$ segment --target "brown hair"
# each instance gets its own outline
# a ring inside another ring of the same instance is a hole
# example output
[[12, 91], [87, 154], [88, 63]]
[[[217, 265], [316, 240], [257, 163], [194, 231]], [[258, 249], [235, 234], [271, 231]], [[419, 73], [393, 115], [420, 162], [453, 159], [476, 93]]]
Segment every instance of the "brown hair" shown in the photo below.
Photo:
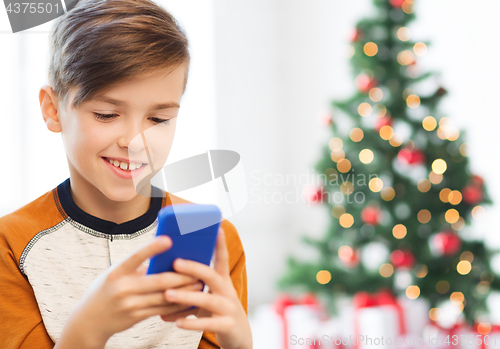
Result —
[[57, 95], [63, 106], [65, 107], [70, 88], [79, 87], [71, 107], [76, 108], [83, 102], [92, 98], [117, 84], [142, 76], [146, 76], [166, 67], [174, 68], [186, 62], [186, 68], [183, 93], [186, 87], [190, 59], [187, 37], [171, 14], [151, 0], [80, 0], [74, 8], [57, 18], [51, 30], [49, 39], [50, 51], [50, 59], [48, 77], [48, 83]]

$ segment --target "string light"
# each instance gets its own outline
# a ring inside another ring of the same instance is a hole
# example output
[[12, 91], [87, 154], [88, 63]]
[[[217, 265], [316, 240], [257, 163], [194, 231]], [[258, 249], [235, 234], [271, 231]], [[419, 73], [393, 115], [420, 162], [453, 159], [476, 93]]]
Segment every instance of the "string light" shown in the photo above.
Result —
[[402, 7], [401, 7], [403, 11], [407, 14], [409, 14], [413, 13], [413, 2], [408, 0], [407, 0], [403, 2]]
[[444, 203], [446, 203], [448, 202], [449, 194], [451, 193], [451, 189], [447, 188], [443, 188], [440, 192], [439, 195], [440, 200]]
[[465, 224], [465, 220], [461, 217], [460, 216], [456, 222], [451, 224], [451, 226], [454, 230], [458, 231], [464, 228]]
[[458, 205], [462, 200], [462, 196], [461, 192], [457, 190], [452, 190], [448, 195], [448, 202], [453, 205]]
[[460, 256], [460, 260], [466, 260], [470, 262], [472, 262], [474, 258], [472, 252], [468, 251], [463, 251]]
[[394, 147], [398, 147], [402, 144], [403, 140], [402, 136], [396, 133], [393, 133], [393, 135], [389, 140], [390, 145]]
[[431, 171], [429, 175], [429, 179], [432, 184], [438, 184], [443, 180], [443, 176], [442, 174], [438, 174], [433, 171]]
[[333, 217], [338, 218], [336, 219], [340, 218], [341, 215], [345, 213], [345, 207], [341, 205], [335, 205], [334, 207], [333, 205], [331, 212]]
[[427, 131], [432, 131], [436, 128], [437, 124], [437, 122], [435, 118], [431, 116], [428, 116], [423, 119], [422, 124], [423, 128]]
[[344, 181], [339, 187], [340, 190], [342, 194], [347, 195], [349, 195], [353, 193], [354, 192], [354, 188], [353, 184], [349, 181]]
[[464, 275], [468, 274], [471, 270], [471, 264], [469, 261], [463, 260], [457, 264], [457, 272], [462, 275]]
[[428, 179], [424, 178], [420, 180], [419, 180], [417, 184], [417, 186], [418, 190], [425, 193], [425, 192], [429, 191], [431, 187], [431, 183]]
[[459, 147], [459, 151], [462, 156], [465, 157], [467, 156], [467, 143], [463, 142], [465, 143], [462, 143]]
[[453, 292], [450, 296], [450, 301], [457, 304], [464, 303], [462, 302], [466, 299], [465, 298], [462, 292]]
[[433, 161], [432, 165], [432, 169], [435, 173], [439, 174], [443, 174], [446, 170], [447, 169], [447, 165], [445, 161], [442, 159], [437, 159]]
[[420, 295], [420, 291], [419, 287], [415, 285], [410, 285], [412, 286], [408, 286], [405, 293], [406, 293], [406, 296], [410, 299], [416, 299]]
[[353, 142], [359, 142], [363, 139], [364, 135], [363, 131], [359, 128], [353, 128], [350, 132], [350, 137]]
[[351, 168], [351, 164], [349, 160], [345, 158], [344, 158], [337, 162], [337, 168], [340, 172], [344, 173], [348, 172]]
[[423, 209], [419, 211], [417, 215], [417, 218], [420, 223], [425, 224], [429, 222], [431, 218], [431, 214], [429, 210], [425, 209]]
[[445, 280], [440, 280], [442, 281], [438, 281], [436, 285], [436, 291], [441, 294], [444, 294], [448, 292], [450, 288], [450, 286], [449, 282]]
[[353, 249], [349, 246], [345, 245], [342, 245], [338, 250], [339, 259], [343, 261], [349, 261], [353, 259], [354, 253]]
[[376, 55], [378, 51], [378, 46], [373, 42], [369, 42], [364, 45], [364, 52], [367, 56], [371, 57]]
[[458, 211], [455, 209], [448, 209], [445, 214], [445, 221], [451, 224], [457, 222], [460, 216], [459, 215]]
[[414, 56], [413, 52], [409, 50], [405, 50], [405, 51], [400, 52], [397, 57], [398, 63], [404, 66], [411, 64], [414, 62]]
[[392, 230], [393, 236], [397, 239], [401, 239], [405, 237], [407, 233], [407, 228], [402, 224], [398, 224], [394, 226]]
[[412, 94], [407, 97], [406, 102], [408, 106], [409, 107], [413, 109], [418, 107], [419, 106], [421, 101], [419, 96], [414, 94]]
[[365, 164], [368, 164], [372, 162], [374, 158], [374, 156], [373, 152], [369, 149], [364, 149], [360, 151], [359, 156], [360, 161]]
[[382, 126], [379, 131], [380, 137], [385, 140], [388, 140], [392, 138], [394, 132], [392, 127], [388, 125], [384, 125], [386, 126]]
[[380, 88], [376, 87], [374, 88], [372, 88], [369, 92], [369, 98], [374, 102], [378, 102], [382, 100], [383, 96], [383, 92]]
[[477, 328], [477, 332], [481, 335], [487, 335], [491, 330], [491, 324], [486, 322], [482, 322], [478, 324]]
[[326, 284], [330, 282], [332, 277], [330, 272], [326, 270], [320, 270], [316, 275], [316, 279], [318, 283], [322, 284]]
[[337, 137], [333, 137], [329, 142], [329, 146], [332, 151], [337, 150], [338, 150], [342, 149], [343, 145], [343, 141], [339, 138]]
[[406, 27], [402, 27], [398, 29], [397, 34], [398, 38], [402, 41], [407, 41], [410, 39], [411, 35], [411, 31]]
[[429, 312], [429, 316], [430, 320], [434, 321], [438, 321], [440, 317], [441, 313], [441, 309], [439, 308], [431, 308]]
[[361, 103], [358, 107], [358, 112], [362, 117], [366, 117], [372, 114], [372, 106], [369, 104], [365, 102], [363, 103]]
[[389, 263], [385, 263], [380, 266], [379, 271], [380, 275], [387, 278], [393, 275], [394, 270], [393, 266]]
[[427, 46], [425, 43], [419, 42], [413, 46], [413, 50], [415, 54], [415, 55], [420, 56], [424, 56], [427, 52]]
[[483, 207], [479, 205], [473, 208], [471, 212], [472, 217], [477, 220], [477, 219], [481, 219], [485, 211]]
[[345, 213], [340, 216], [339, 221], [340, 225], [344, 228], [348, 228], [352, 226], [354, 222], [353, 216], [352, 215], [348, 213]]
[[337, 162], [338, 162], [345, 158], [345, 153], [344, 151], [340, 149], [341, 150], [336, 150], [331, 152], [330, 156], [331, 156], [332, 161]]
[[419, 278], [422, 278], [426, 276], [428, 272], [428, 269], [426, 265], [424, 264], [417, 266], [415, 270], [415, 276]]
[[395, 190], [391, 187], [384, 187], [381, 192], [381, 196], [383, 200], [388, 201], [392, 200], [395, 196]]
[[383, 182], [380, 178], [376, 177], [377, 178], [372, 178], [369, 182], [369, 188], [374, 192], [379, 192], [382, 190], [383, 186]]

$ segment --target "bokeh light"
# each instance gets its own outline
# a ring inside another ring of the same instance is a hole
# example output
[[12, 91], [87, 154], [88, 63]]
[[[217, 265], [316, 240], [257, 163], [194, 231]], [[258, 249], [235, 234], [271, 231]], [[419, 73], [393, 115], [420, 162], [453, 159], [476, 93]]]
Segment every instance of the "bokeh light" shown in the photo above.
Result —
[[427, 46], [425, 43], [419, 42], [413, 46], [413, 50], [415, 54], [415, 55], [420, 56], [424, 56], [427, 52]]
[[368, 164], [372, 162], [374, 158], [374, 156], [373, 152], [369, 149], [364, 149], [360, 151], [359, 156], [360, 161], [365, 164]]
[[374, 102], [378, 102], [382, 100], [383, 96], [383, 92], [380, 88], [374, 87], [376, 88], [372, 88], [369, 92], [369, 98]]
[[420, 104], [421, 103], [420, 98], [419, 96], [415, 94], [410, 94], [406, 99], [407, 106], [413, 109], [418, 107]]
[[411, 31], [406, 27], [402, 27], [398, 29], [397, 34], [398, 38], [402, 41], [408, 41], [411, 37]]
[[447, 165], [445, 161], [442, 159], [437, 159], [433, 161], [432, 165], [432, 169], [435, 173], [439, 174], [443, 174], [446, 170], [447, 169]]
[[381, 190], [381, 196], [383, 200], [388, 201], [392, 200], [395, 196], [395, 190], [391, 187], [386, 187]]
[[415, 58], [413, 52], [409, 50], [405, 50], [405, 51], [400, 52], [397, 57], [398, 63], [404, 66], [411, 64], [412, 63], [413, 63]]
[[428, 223], [431, 219], [431, 215], [430, 211], [426, 209], [423, 209], [419, 211], [417, 215], [417, 218], [420, 223], [424, 224]]
[[405, 237], [407, 233], [407, 228], [402, 224], [398, 224], [394, 226], [392, 230], [393, 236], [398, 239], [401, 239]]
[[445, 219], [448, 223], [452, 224], [458, 221], [459, 217], [459, 212], [455, 209], [448, 209], [445, 214]]
[[329, 271], [325, 270], [320, 270], [316, 275], [316, 279], [318, 283], [322, 284], [326, 284], [330, 282], [331, 280], [331, 274]]
[[345, 213], [340, 216], [339, 221], [340, 225], [344, 228], [348, 228], [352, 226], [354, 222], [353, 216], [352, 215], [348, 213]]
[[378, 51], [378, 46], [373, 42], [369, 42], [364, 45], [364, 52], [366, 55], [371, 57], [376, 55]]
[[471, 264], [469, 261], [463, 260], [457, 264], [457, 272], [462, 275], [464, 275], [468, 274], [471, 270]]
[[353, 128], [350, 132], [350, 137], [353, 142], [358, 142], [362, 140], [364, 136], [364, 135], [363, 131], [359, 128]]
[[393, 135], [393, 129], [391, 126], [387, 125], [381, 127], [379, 131], [380, 137], [385, 140], [389, 140]]
[[380, 275], [387, 278], [393, 275], [394, 269], [394, 267], [389, 263], [385, 263], [380, 266], [379, 271]]
[[339, 138], [337, 137], [333, 137], [329, 142], [329, 146], [332, 151], [338, 150], [342, 149], [343, 145], [343, 141]]
[[365, 103], [361, 103], [358, 107], [358, 112], [362, 117], [366, 117], [372, 114], [372, 107], [369, 103], [363, 102]]
[[406, 292], [405, 292], [407, 297], [410, 299], [416, 299], [420, 295], [420, 291], [419, 287], [415, 285], [410, 285], [412, 286], [407, 287]]
[[450, 288], [450, 285], [448, 281], [444, 280], [441, 280], [437, 282], [436, 287], [436, 291], [441, 294], [444, 294], [448, 292]]
[[428, 116], [423, 119], [422, 124], [423, 128], [427, 131], [432, 131], [436, 128], [437, 124], [437, 122], [435, 118], [431, 116]]
[[349, 160], [345, 158], [337, 162], [337, 168], [340, 172], [344, 173], [348, 172], [351, 168], [351, 164]]
[[372, 178], [369, 182], [369, 188], [374, 192], [379, 192], [382, 190], [383, 186], [383, 182], [380, 178], [376, 177], [378, 178]]
[[417, 184], [417, 186], [418, 190], [422, 192], [426, 192], [430, 190], [431, 186], [431, 183], [428, 179], [424, 178], [420, 180], [419, 180]]

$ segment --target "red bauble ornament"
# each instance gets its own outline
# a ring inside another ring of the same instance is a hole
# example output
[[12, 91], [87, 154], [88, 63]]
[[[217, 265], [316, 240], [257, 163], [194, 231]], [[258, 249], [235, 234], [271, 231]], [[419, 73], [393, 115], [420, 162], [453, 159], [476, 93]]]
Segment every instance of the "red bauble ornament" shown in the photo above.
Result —
[[365, 224], [369, 224], [375, 226], [379, 224], [380, 214], [380, 209], [377, 207], [371, 206], [367, 206], [362, 210], [361, 215], [361, 219]]
[[374, 78], [367, 75], [363, 73], [360, 73], [356, 78], [355, 82], [358, 89], [361, 93], [366, 93], [370, 91], [370, 90], [378, 85], [378, 83]]
[[394, 7], [399, 8], [401, 8], [403, 3], [404, 3], [405, 0], [390, 0], [390, 4]]
[[415, 259], [413, 253], [408, 250], [404, 249], [402, 250], [396, 250], [392, 252], [390, 256], [390, 260], [393, 266], [398, 269], [399, 268], [412, 268], [415, 263]]
[[420, 164], [424, 163], [426, 159], [424, 153], [417, 149], [410, 150], [412, 149], [404, 148], [399, 151], [398, 155], [398, 159], [401, 163], [413, 165], [416, 164]]
[[352, 42], [356, 42], [360, 40], [363, 35], [363, 31], [359, 29], [356, 29], [352, 32], [350, 40]]
[[484, 179], [478, 175], [472, 175], [471, 180], [472, 184], [480, 187], [484, 186]]
[[314, 204], [317, 204], [322, 203], [325, 198], [327, 193], [324, 189], [323, 187], [307, 187], [306, 189], [305, 187], [303, 194], [307, 202]]
[[471, 205], [474, 205], [482, 201], [483, 197], [483, 193], [482, 188], [476, 185], [466, 185], [462, 190], [463, 201]]
[[375, 127], [375, 129], [378, 133], [382, 127], [385, 126], [392, 126], [393, 124], [393, 119], [391, 116], [387, 115], [385, 115], [377, 120]]
[[433, 238], [432, 242], [438, 253], [440, 255], [450, 256], [456, 254], [460, 250], [461, 246], [461, 240], [459, 236], [453, 231], [445, 231], [437, 233]]

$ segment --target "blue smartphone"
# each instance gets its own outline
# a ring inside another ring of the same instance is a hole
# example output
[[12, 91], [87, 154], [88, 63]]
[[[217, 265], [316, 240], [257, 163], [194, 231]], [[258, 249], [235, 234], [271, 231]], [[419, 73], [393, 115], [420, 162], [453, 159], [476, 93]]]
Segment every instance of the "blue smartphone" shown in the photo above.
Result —
[[210, 205], [185, 203], [166, 206], [159, 211], [158, 216], [158, 223], [156, 236], [163, 235], [168, 235], [173, 242], [172, 247], [168, 250], [152, 257], [148, 269], [147, 274], [151, 274], [169, 271], [175, 271], [173, 268], [173, 263], [176, 258], [189, 259], [209, 266], [213, 255], [221, 219], [221, 212], [216, 205]]

